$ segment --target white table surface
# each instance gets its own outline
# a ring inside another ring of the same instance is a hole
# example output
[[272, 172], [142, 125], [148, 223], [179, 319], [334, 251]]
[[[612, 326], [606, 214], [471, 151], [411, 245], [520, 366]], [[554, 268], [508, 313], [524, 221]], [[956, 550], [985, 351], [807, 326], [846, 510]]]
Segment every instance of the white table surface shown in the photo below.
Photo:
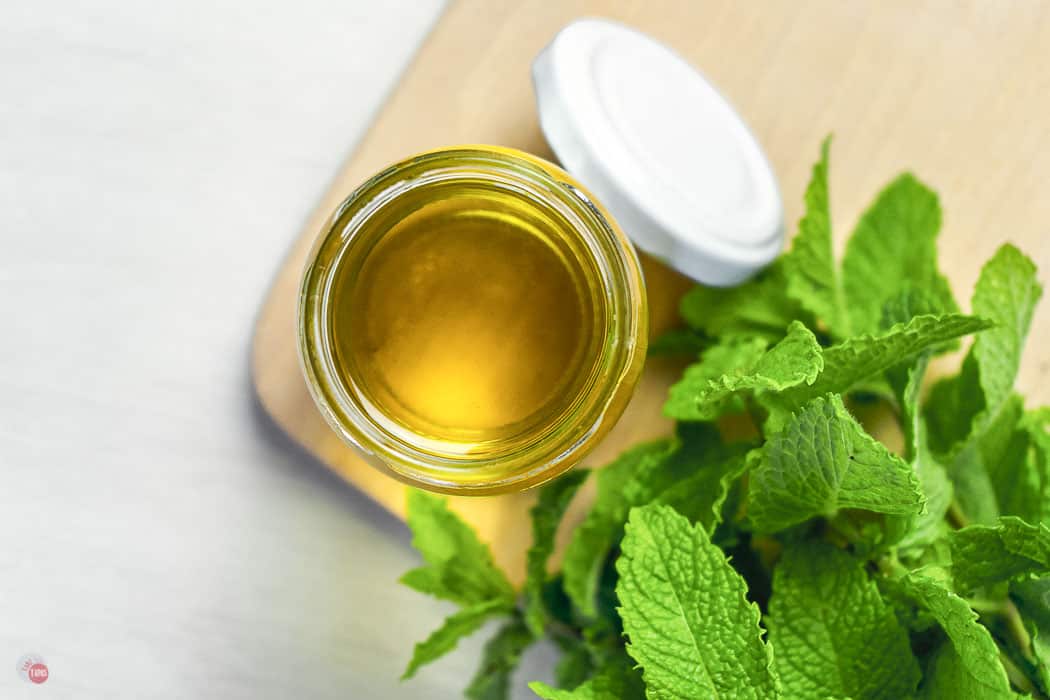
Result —
[[[482, 639], [477, 637], [406, 684], [396, 682], [414, 643], [425, 636], [451, 608], [396, 585], [397, 576], [417, 563], [406, 528], [289, 443], [254, 403], [247, 364], [254, 316], [279, 262], [313, 205], [442, 9], [442, 0], [300, 0], [284, 2], [6, 0], [0, 8], [0, 502], [0, 698], [455, 698], [470, 678]], [[43, 655], [52, 675], [44, 685], [32, 686], [14, 672], [18, 657], [33, 652]], [[553, 653], [542, 647], [529, 661], [531, 677], [543, 676]]]

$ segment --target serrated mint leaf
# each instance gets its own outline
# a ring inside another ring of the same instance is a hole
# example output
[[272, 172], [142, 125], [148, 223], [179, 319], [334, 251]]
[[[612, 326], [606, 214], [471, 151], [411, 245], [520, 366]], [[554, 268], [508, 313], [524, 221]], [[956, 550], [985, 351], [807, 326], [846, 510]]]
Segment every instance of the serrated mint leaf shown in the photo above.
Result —
[[968, 671], [963, 660], [951, 642], [944, 642], [934, 652], [928, 663], [925, 679], [919, 696], [920, 700], [955, 700], [975, 698], [1013, 698], [1013, 693], [1003, 695], [1001, 690], [991, 690]]
[[565, 591], [572, 603], [585, 615], [592, 616], [597, 613], [596, 598], [599, 577], [604, 561], [621, 536], [623, 526], [632, 503], [625, 496], [624, 487], [638, 472], [648, 469], [655, 463], [664, 459], [676, 448], [673, 440], [659, 440], [637, 446], [625, 452], [610, 464], [596, 473], [597, 492], [594, 504], [582, 523], [574, 530], [564, 556], [562, 567]]
[[522, 620], [515, 619], [501, 628], [486, 644], [482, 656], [481, 664], [472, 681], [465, 692], [465, 696], [471, 700], [506, 700], [509, 696], [509, 684], [511, 675], [519, 663], [523, 652], [536, 640]]
[[804, 542], [788, 547], [774, 571], [773, 590], [767, 622], [770, 630], [770, 643], [775, 651], [775, 668], [781, 679], [785, 697], [820, 700], [830, 697], [881, 698], [892, 700], [911, 696], [920, 680], [920, 670], [909, 645], [908, 635], [863, 568], [863, 563], [833, 546], [818, 542]]
[[1032, 418], [1038, 413], [1023, 411], [1023, 398], [1013, 393], [1002, 404], [979, 433], [958, 444], [952, 457], [950, 474], [959, 493], [958, 505], [965, 517], [972, 522], [990, 524], [1000, 515], [1015, 515], [1030, 523], [1047, 523], [1050, 518], [1050, 446], [1045, 428]]
[[941, 452], [958, 452], [961, 441], [979, 439], [989, 424], [994, 422], [998, 413], [1011, 394], [1034, 309], [1042, 293], [1034, 264], [1012, 245], [1005, 244], [983, 267], [974, 292], [972, 303], [974, 314], [993, 320], [997, 326], [977, 337], [964, 363], [960, 374], [935, 386], [928, 405], [934, 440], [931, 444]]
[[701, 527], [695, 527], [668, 506], [652, 505], [631, 510], [617, 566], [620, 577], [617, 587], [629, 654], [641, 665], [648, 698], [772, 698], [780, 695], [779, 684], [772, 670], [772, 653], [762, 639], [758, 607], [746, 599], [746, 584]]
[[985, 430], [978, 442], [982, 463], [994, 488], [998, 513], [1017, 516], [1028, 522], [1042, 523], [1050, 511], [1049, 506], [1050, 479], [1045, 462], [1040, 459], [1040, 429], [1033, 429], [1024, 410], [1022, 397], [1012, 394], [1003, 404], [998, 413]]
[[792, 387], [811, 384], [824, 366], [820, 347], [813, 333], [802, 324], [796, 321], [788, 327], [787, 334], [781, 341], [747, 364], [742, 364], [712, 380], [702, 363], [691, 373], [688, 369], [682, 380], [672, 386], [664, 411], [667, 416], [681, 420], [711, 420], [724, 413], [726, 403], [742, 392], [760, 394], [766, 392], [781, 392]]
[[595, 505], [572, 535], [563, 564], [566, 592], [580, 611], [591, 617], [598, 613], [595, 603], [601, 566], [621, 538], [629, 508], [651, 502], [670, 502], [689, 510], [688, 515], [712, 527], [719, 514], [714, 512], [724, 501], [729, 486], [739, 473], [732, 459], [742, 454], [746, 445], [725, 446], [717, 428], [710, 424], [683, 424], [678, 425], [675, 439], [656, 442], [625, 453], [611, 465], [598, 472], [598, 495]]
[[[948, 637], [954, 652], [959, 658], [959, 663], [954, 663], [932, 675], [928, 674], [920, 690], [923, 696], [932, 699], [945, 700], [965, 697], [969, 700], [999, 700], [1012, 697], [1006, 673], [999, 660], [999, 650], [987, 629], [977, 622], [977, 616], [964, 600], [950, 591], [940, 582], [912, 572], [900, 580], [904, 591], [924, 609], [931, 613]], [[966, 695], [952, 695], [956, 689], [966, 689]]]
[[1025, 416], [1022, 398], [1015, 394], [1005, 400], [983, 426], [979, 433], [971, 434], [969, 438], [955, 445], [954, 453], [949, 456], [949, 474], [955, 485], [957, 506], [967, 520], [977, 523], [990, 524], [1000, 515], [1016, 515], [1032, 522], [1040, 522], [1046, 510], [1049, 478], [1032, 451], [1032, 435], [1023, 424]]
[[410, 679], [419, 668], [439, 658], [455, 648], [459, 640], [474, 633], [489, 619], [508, 614], [513, 608], [513, 601], [497, 599], [467, 606], [447, 618], [442, 626], [436, 630], [424, 641], [416, 644], [413, 655], [403, 675], [402, 680]]
[[[735, 374], [750, 371], [766, 351], [768, 344], [760, 337], [726, 336], [703, 353], [700, 360], [686, 368], [682, 379], [676, 384], [686, 384], [697, 387], [703, 387], [725, 375]], [[712, 401], [707, 413], [720, 414], [740, 412], [745, 408], [743, 400], [738, 396], [726, 396], [720, 403]], [[676, 390], [672, 386], [672, 397]]]
[[525, 621], [535, 636], [542, 636], [549, 615], [544, 602], [544, 587], [547, 581], [547, 562], [554, 549], [554, 537], [563, 515], [579, 488], [589, 475], [589, 471], [577, 469], [548, 484], [541, 489], [536, 503], [530, 512], [532, 524], [533, 542], [526, 555], [525, 608]]
[[401, 579], [402, 583], [420, 592], [467, 606], [497, 599], [513, 601], [516, 593], [505, 575], [495, 564], [489, 547], [479, 541], [474, 530], [449, 509], [446, 500], [415, 489], [409, 489], [407, 523], [413, 533], [413, 546], [419, 551], [427, 565], [407, 572]]
[[[544, 700], [607, 700], [602, 698], [597, 698], [591, 688], [585, 685], [572, 690], [567, 690], [550, 686], [545, 683], [538, 681], [529, 682], [529, 688], [534, 692], [536, 696]], [[613, 700], [614, 696], [607, 699]]]
[[811, 177], [805, 193], [805, 213], [799, 223], [799, 231], [793, 240], [791, 250], [782, 258], [787, 283], [787, 294], [815, 317], [823, 320], [832, 336], [839, 339], [851, 336], [850, 325], [842, 282], [834, 256], [828, 190], [828, 177], [830, 136], [822, 142], [820, 158], [813, 167]]
[[936, 194], [910, 174], [903, 174], [888, 185], [862, 217], [848, 242], [842, 264], [842, 278], [852, 334], [873, 333], [878, 329], [883, 305], [903, 288], [909, 286], [926, 290], [941, 300], [941, 307], [953, 311], [958, 310], [948, 284], [937, 268], [936, 238], [941, 224], [941, 213]]
[[646, 696], [646, 691], [638, 672], [631, 667], [629, 660], [618, 660], [604, 666], [590, 680], [571, 690], [553, 688], [541, 682], [534, 682], [529, 684], [530, 689], [544, 700], [643, 700]]
[[802, 317], [802, 311], [796, 302], [786, 294], [786, 280], [781, 261], [776, 261], [751, 280], [739, 286], [727, 288], [696, 286], [683, 297], [679, 307], [681, 315], [691, 327], [713, 337], [729, 335], [759, 336], [773, 343], [783, 337], [785, 328], [794, 320]]
[[751, 473], [748, 513], [755, 527], [763, 531], [777, 531], [816, 516], [832, 516], [839, 508], [854, 508], [899, 515], [921, 513], [924, 503], [917, 476], [910, 466], [871, 437], [845, 409], [840, 396], [833, 394], [812, 400], [790, 419], [782, 430], [771, 437], [764, 447], [762, 457]]
[[[906, 324], [915, 317], [929, 315], [942, 315], [958, 313], [958, 309], [953, 299], [946, 305], [944, 299], [939, 298], [931, 291], [909, 285], [901, 290], [897, 295], [887, 300], [883, 306], [880, 326], [881, 330], [887, 330], [898, 324]], [[934, 355], [958, 349], [960, 345], [958, 339], [952, 339], [931, 348], [929, 352]]]
[[857, 336], [823, 350], [823, 370], [812, 384], [798, 386], [784, 393], [778, 400], [797, 406], [813, 397], [832, 392], [843, 393], [862, 381], [909, 360], [947, 341], [989, 328], [992, 323], [982, 318], [953, 314], [917, 316], [905, 324], [899, 324], [881, 334]]
[[899, 324], [908, 322], [915, 317], [927, 315], [950, 315], [958, 312], [958, 308], [954, 303], [946, 307], [943, 299], [938, 298], [934, 293], [927, 289], [907, 284], [883, 303], [880, 329], [885, 330]]
[[731, 485], [743, 472], [743, 457], [750, 445], [746, 443], [725, 444], [717, 427], [708, 423], [680, 423], [677, 429], [675, 447], [664, 459], [649, 462], [635, 473], [623, 486], [623, 497], [631, 505], [643, 505], [651, 502], [664, 503], [673, 507], [692, 521], [699, 522], [710, 532], [721, 519], [723, 505]]
[[1050, 429], [1050, 407], [1043, 407], [1036, 410], [1027, 412], [1020, 422], [1028, 434], [1029, 449], [1026, 456], [1023, 483], [1031, 484], [1035, 493], [1033, 497], [1013, 499], [1004, 498], [1004, 503], [1011, 504], [1003, 506], [1005, 513], [1018, 515], [1032, 522], [1040, 522], [1050, 525]]
[[1008, 516], [1001, 518], [995, 526], [972, 525], [952, 533], [949, 540], [952, 554], [952, 572], [958, 589], [965, 591], [1023, 576], [1050, 574], [1050, 528], [1040, 524], [1031, 525], [1016, 517]]
[[1043, 292], [1036, 276], [1036, 268], [1030, 259], [1013, 246], [1006, 243], [983, 268], [974, 293], [973, 304], [974, 313], [995, 320], [997, 327], [976, 339], [972, 350], [979, 369], [979, 380], [982, 388], [987, 411], [995, 411], [1010, 396], [1020, 364], [1022, 351], [1036, 305]]

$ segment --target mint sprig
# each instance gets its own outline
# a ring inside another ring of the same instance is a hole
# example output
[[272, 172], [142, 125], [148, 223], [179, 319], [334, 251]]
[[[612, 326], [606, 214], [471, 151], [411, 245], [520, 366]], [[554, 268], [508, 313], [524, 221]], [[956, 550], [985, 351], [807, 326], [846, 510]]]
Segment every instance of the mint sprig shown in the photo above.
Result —
[[[461, 606], [439, 629], [417, 647], [405, 677], [493, 619], [501, 619], [466, 692], [473, 700], [504, 700], [515, 686], [514, 671], [527, 647], [546, 636], [562, 651], [553, 685], [529, 683], [536, 696], [553, 700], [800, 698], [1050, 699], [1050, 408], [1028, 408], [1014, 386], [1041, 287], [1032, 261], [1008, 243], [984, 266], [972, 299], [972, 316], [961, 312], [935, 257], [942, 212], [935, 192], [908, 173], [891, 182], [862, 215], [838, 263], [833, 252], [829, 179], [830, 141], [825, 141], [805, 195], [806, 210], [791, 250], [756, 279], [730, 290], [695, 287], [680, 303], [686, 327], [658, 345], [664, 352], [695, 356], [669, 394], [664, 413], [679, 421], [673, 437], [633, 447], [603, 469], [573, 472], [544, 487], [531, 513], [533, 538], [520, 594], [495, 566], [490, 551], [439, 497], [412, 493], [408, 521], [425, 564], [402, 578], [406, 585]], [[559, 571], [547, 571], [557, 532], [577, 493], [593, 472], [597, 488], [591, 508], [572, 532]], [[939, 380], [924, 400], [923, 384], [934, 357], [956, 349], [968, 335], [976, 336], [957, 374]]]

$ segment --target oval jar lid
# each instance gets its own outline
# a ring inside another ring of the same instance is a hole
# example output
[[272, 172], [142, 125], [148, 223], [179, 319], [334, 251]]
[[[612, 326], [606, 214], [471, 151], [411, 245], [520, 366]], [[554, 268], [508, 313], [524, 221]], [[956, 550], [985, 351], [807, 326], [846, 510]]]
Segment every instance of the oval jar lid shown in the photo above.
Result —
[[594, 191], [636, 245], [698, 281], [719, 287], [739, 283], [772, 261], [781, 251], [784, 233], [782, 205], [775, 177], [759, 144], [732, 106], [704, 76], [664, 44], [618, 23], [600, 19], [582, 19], [564, 27], [534, 61], [532, 71], [542, 131], [563, 166]]

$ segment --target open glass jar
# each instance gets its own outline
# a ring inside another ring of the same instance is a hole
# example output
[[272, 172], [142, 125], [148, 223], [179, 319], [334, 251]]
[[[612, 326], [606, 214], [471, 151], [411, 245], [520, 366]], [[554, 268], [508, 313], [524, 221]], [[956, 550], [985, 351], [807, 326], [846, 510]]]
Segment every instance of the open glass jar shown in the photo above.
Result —
[[773, 171], [750, 130], [716, 88], [676, 53], [652, 38], [610, 20], [580, 19], [563, 28], [532, 64], [540, 127], [558, 160], [591, 188], [553, 164], [522, 152], [495, 146], [465, 146], [428, 152], [392, 166], [359, 187], [332, 215], [310, 255], [299, 295], [299, 347], [307, 384], [323, 415], [339, 435], [377, 465], [412, 485], [455, 494], [488, 494], [523, 489], [557, 477], [588, 453], [620, 417], [638, 380], [647, 345], [648, 315], [646, 296], [635, 251], [605, 206], [640, 248], [697, 281], [719, 286], [737, 284], [776, 258], [783, 241], [782, 208]]
[[404, 481], [426, 489], [459, 494], [489, 494], [523, 489], [552, 479], [570, 468], [594, 447], [622, 414], [640, 373], [647, 345], [646, 297], [638, 260], [628, 239], [587, 189], [560, 168], [523, 152], [494, 146], [466, 146], [427, 152], [394, 165], [365, 182], [338, 207], [320, 235], [309, 258], [301, 286], [298, 337], [303, 368], [311, 394], [331, 428], [373, 462]]

